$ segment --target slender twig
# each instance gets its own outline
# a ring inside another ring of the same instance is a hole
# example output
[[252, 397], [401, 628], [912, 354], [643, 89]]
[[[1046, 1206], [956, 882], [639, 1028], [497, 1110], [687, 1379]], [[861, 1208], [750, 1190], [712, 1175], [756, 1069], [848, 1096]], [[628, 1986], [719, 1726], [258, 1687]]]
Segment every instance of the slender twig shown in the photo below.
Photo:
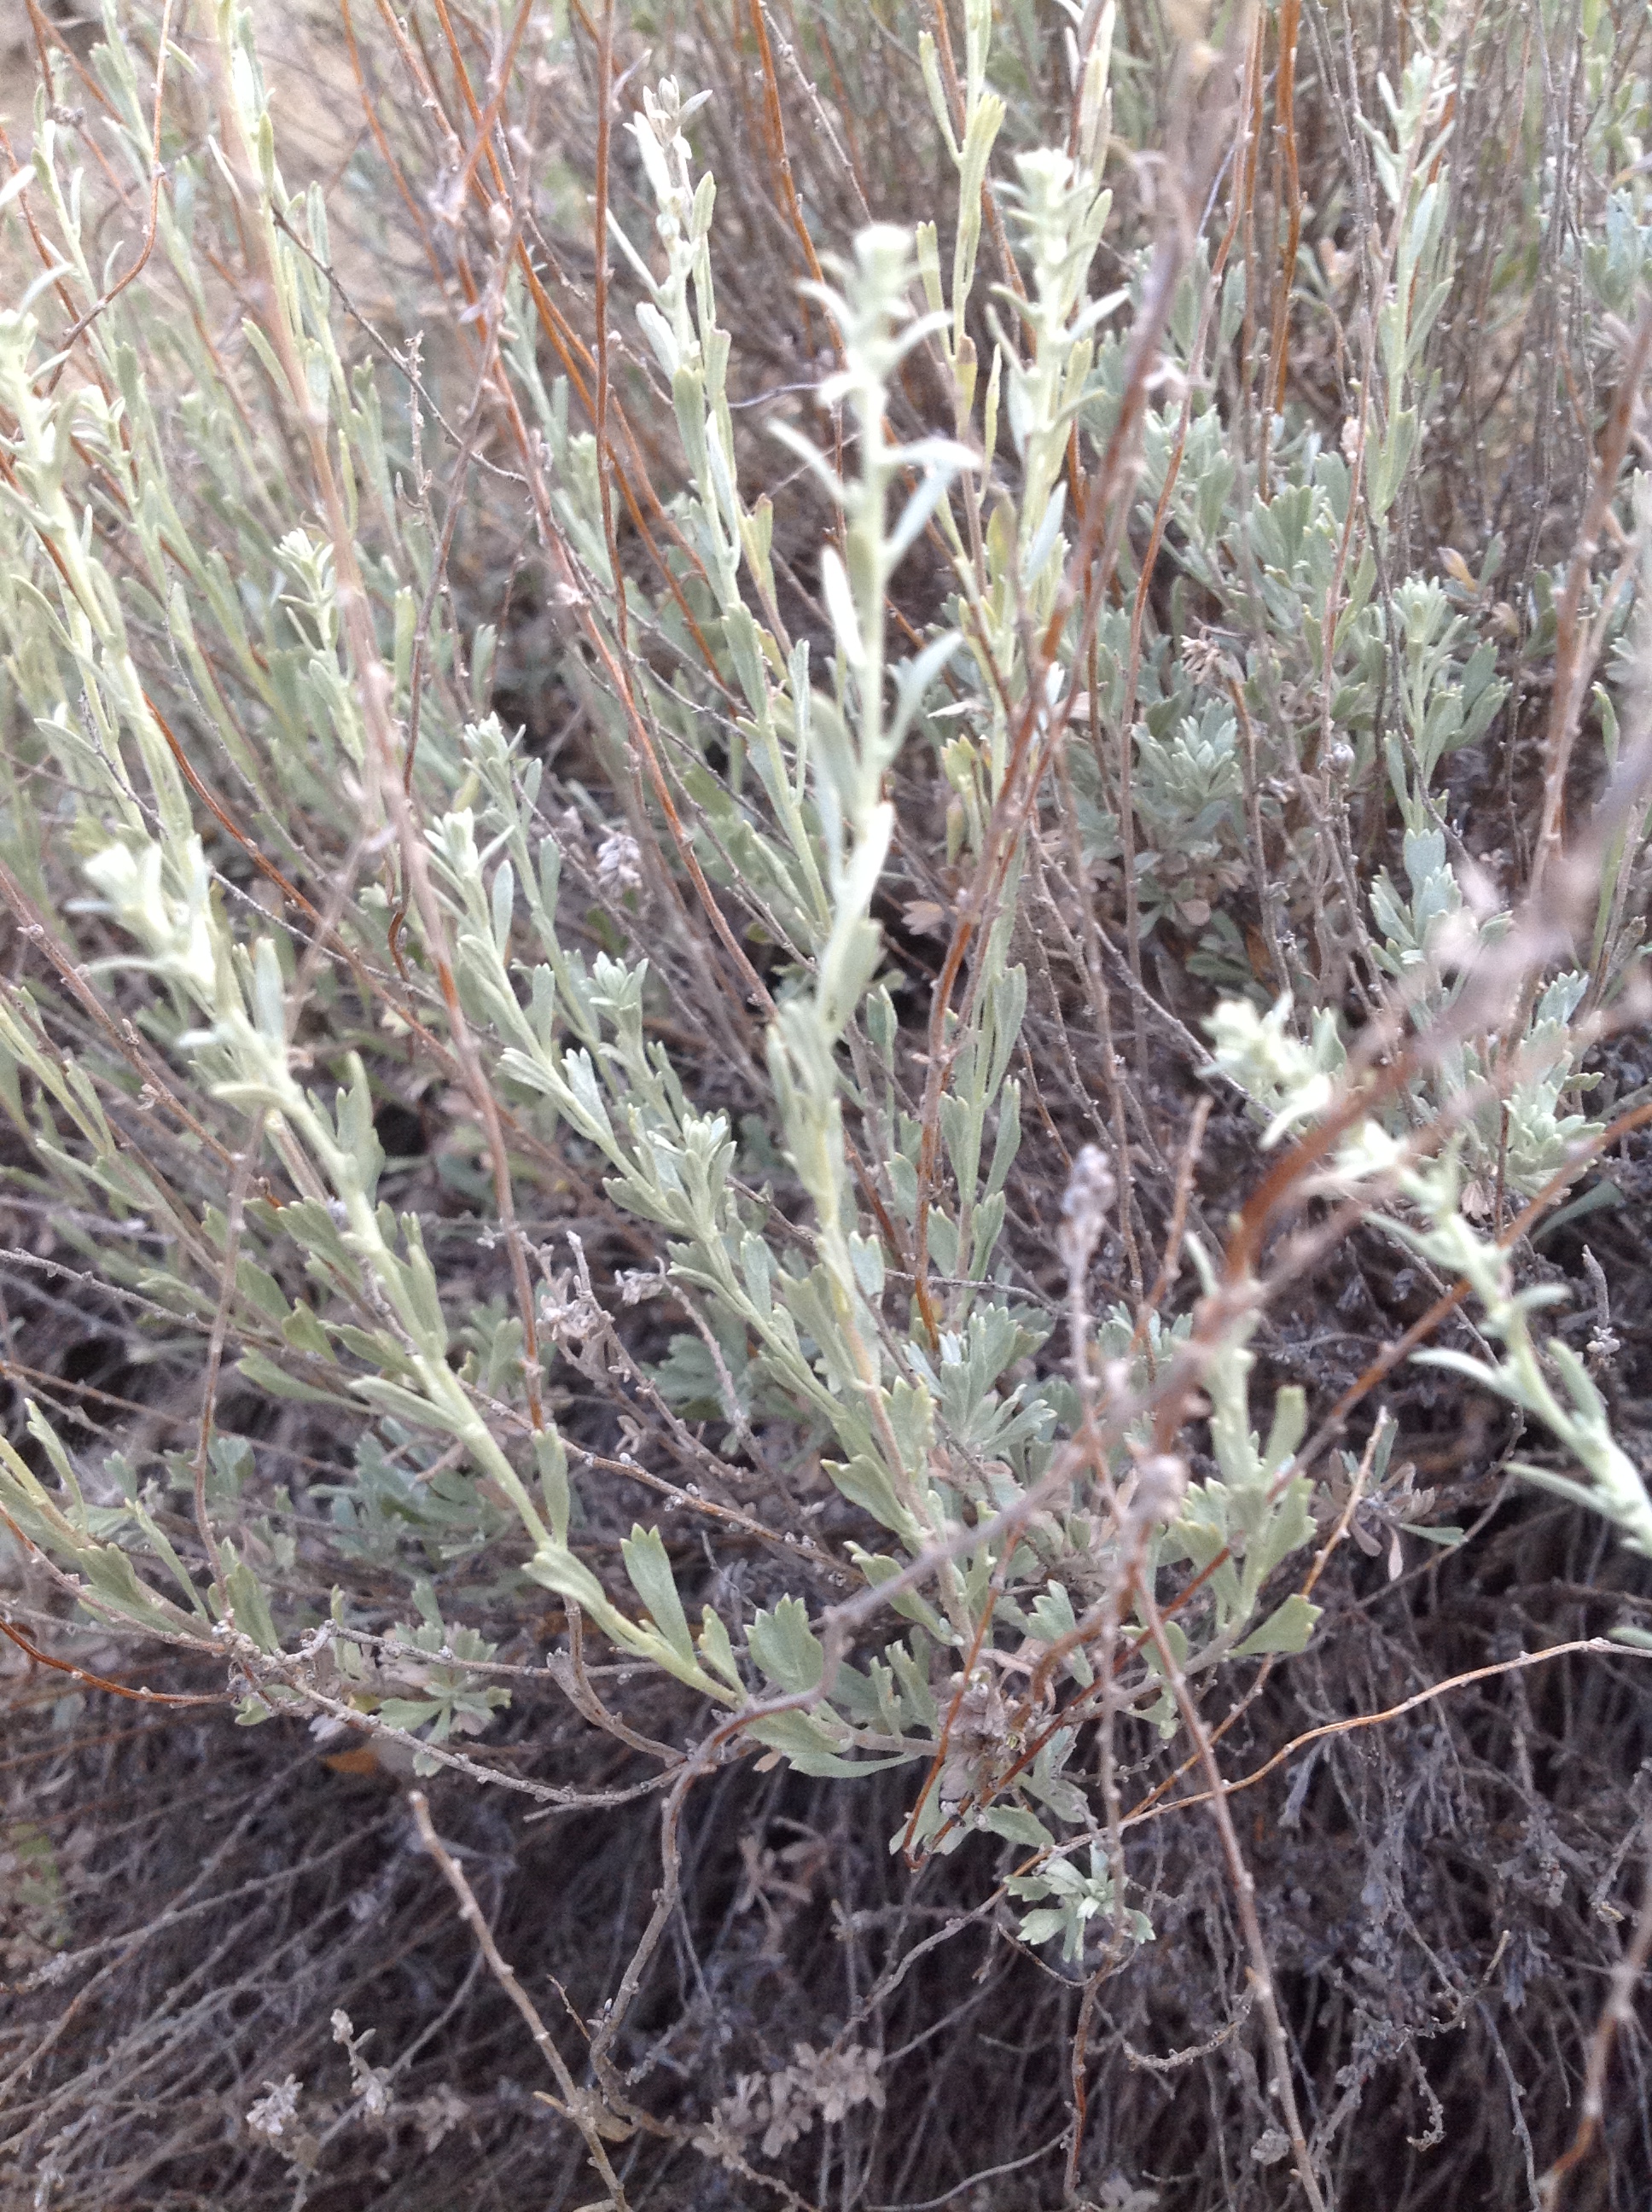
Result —
[[457, 1896], [460, 1917], [466, 1923], [494, 1978], [526, 2024], [533, 2041], [558, 2085], [559, 2097], [546, 2099], [563, 2116], [574, 2121], [586, 2143], [591, 2162], [609, 2194], [612, 2212], [627, 2212], [628, 2200], [609, 2158], [607, 2142], [623, 2142], [635, 2130], [629, 2121], [616, 2120], [597, 2095], [578, 2087], [536, 2007], [499, 1948], [462, 1869], [435, 1832], [425, 1796], [416, 1790], [408, 1796], [422, 1843]]
[[1326, 2212], [1326, 2202], [1312, 2168], [1296, 2099], [1290, 2049], [1278, 2005], [1270, 1960], [1256, 1910], [1254, 1879], [1246, 1861], [1228, 1804], [1228, 1786], [1216, 1759], [1201, 1715], [1189, 1689], [1150, 1587], [1138, 1577], [1134, 1594], [1188, 1735], [1197, 1749], [1210, 1786], [1207, 1799], [1218, 1830], [1250, 1964], [1249, 1982], [1263, 2017], [1269, 2049], [1273, 2094], [1291, 2147], [1296, 2176], [1312, 2212]]
[[141, 248], [132, 264], [58, 341], [60, 350], [65, 353], [94, 322], [134, 283], [149, 264], [156, 240], [163, 171], [161, 156], [167, 60], [171, 41], [171, 27], [175, 0], [164, 0], [156, 50], [149, 203]]
[[[1566, 2177], [1582, 2163], [1600, 2138], [1604, 2119], [1606, 2071], [1616, 2037], [1634, 2025], [1636, 1994], [1652, 1954], [1652, 1858], [1650, 1855], [1641, 1902], [1629, 1942], [1612, 1970], [1607, 1996], [1589, 2047], [1576, 2130], [1568, 2148], [1539, 2182], [1543, 2212], [1558, 2212]], [[1652, 1830], [1643, 1826], [1643, 1835], [1652, 1844]]]

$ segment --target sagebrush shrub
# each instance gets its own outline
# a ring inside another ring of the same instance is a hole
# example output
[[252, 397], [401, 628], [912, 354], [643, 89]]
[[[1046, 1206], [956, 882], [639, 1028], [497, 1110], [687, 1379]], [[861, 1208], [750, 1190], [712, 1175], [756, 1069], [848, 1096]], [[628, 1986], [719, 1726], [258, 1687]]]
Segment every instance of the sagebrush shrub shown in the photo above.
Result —
[[[1503, 17], [1427, 10], [1402, 73], [1364, 83], [1321, 13], [1181, 10], [1161, 69], [1096, 6], [1003, 10], [910, 25], [932, 143], [911, 159], [938, 195], [915, 224], [870, 220], [859, 159], [835, 137], [823, 42], [805, 16], [781, 58], [813, 90], [821, 145], [796, 190], [763, 16], [731, 23], [771, 169], [726, 180], [695, 144], [729, 123], [667, 57], [672, 24], [533, 9], [453, 40], [447, 77], [389, 12], [372, 31], [367, 131], [345, 183], [428, 261], [380, 307], [371, 232], [334, 252], [326, 190], [289, 190], [253, 11], [194, 9], [161, 58], [108, 0], [82, 146], [65, 69], [1, 198], [15, 287], [0, 320], [0, 606], [7, 742], [0, 884], [20, 936], [0, 1005], [11, 1188], [129, 1317], [192, 1424], [172, 1449], [70, 1449], [43, 1396], [0, 1454], [0, 1506], [82, 1613], [227, 1662], [245, 1718], [343, 1723], [479, 1784], [522, 1625], [580, 1713], [665, 1760], [672, 1793], [748, 1752], [826, 1778], [904, 1765], [907, 1863], [974, 1845], [1021, 1942], [1095, 1984], [1155, 1932], [1130, 1828], [1184, 1762], [1200, 1769], [1236, 1888], [1285, 2148], [1308, 2201], [1324, 2203], [1215, 1745], [1262, 1670], [1309, 1644], [1324, 1562], [1388, 1480], [1393, 1418], [1369, 1419], [1390, 1358], [1345, 1391], [1253, 1388], [1258, 1330], [1279, 1298], [1361, 1238], [1405, 1248], [1479, 1340], [1418, 1352], [1532, 1417], [1524, 1469], [1652, 1550], [1652, 1505], [1585, 1356], [1547, 1328], [1521, 1238], [1627, 1127], [1589, 1114], [1592, 1055], [1642, 1015], [1647, 795], [1637, 398], [1652, 332], [1641, 289], [1647, 80], [1613, 64], [1612, 17], [1585, 42], [1591, 226], [1563, 268], [1587, 458], [1558, 515], [1527, 514], [1522, 386], [1461, 368], [1462, 287], [1534, 296], [1544, 189], [1472, 270], [1451, 210], [1483, 155], [1459, 120], [1498, 68]], [[883, 2093], [800, 2045], [796, 2081], [708, 2106], [700, 2147], [740, 2166]], [[1276, 162], [1285, 13], [1344, 133], [1330, 208]], [[1263, 1176], [1229, 1219], [1201, 1200], [1202, 1087], [1254, 1133]], [[632, 2109], [610, 2056], [641, 1965], [593, 2039], [587, 2140]], [[1511, 762], [1505, 849], [1463, 833], [1495, 760]], [[1458, 1540], [1395, 1505], [1385, 1542]]]

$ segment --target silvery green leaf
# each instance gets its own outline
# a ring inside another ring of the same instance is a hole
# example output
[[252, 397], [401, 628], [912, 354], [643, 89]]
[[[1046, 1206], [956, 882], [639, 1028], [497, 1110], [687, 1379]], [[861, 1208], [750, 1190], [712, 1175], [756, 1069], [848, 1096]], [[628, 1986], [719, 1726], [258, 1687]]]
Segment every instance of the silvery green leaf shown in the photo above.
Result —
[[670, 322], [651, 301], [644, 301], [636, 308], [637, 320], [667, 378], [675, 377], [680, 363], [680, 356]]
[[702, 1609], [702, 1626], [698, 1642], [699, 1651], [706, 1665], [744, 1698], [745, 1691], [726, 1627], [719, 1615], [708, 1607]]
[[852, 1267], [861, 1290], [870, 1300], [881, 1296], [884, 1283], [884, 1256], [881, 1241], [875, 1236], [864, 1237], [853, 1232], [848, 1239]]
[[834, 506], [840, 507], [843, 504], [843, 487], [839, 478], [819, 451], [811, 441], [783, 420], [771, 420], [765, 426], [768, 433], [805, 465]]
[[509, 941], [514, 899], [514, 874], [509, 860], [501, 861], [495, 872], [491, 888], [490, 902], [491, 921], [495, 946], [501, 959], [506, 956]]
[[1271, 1483], [1296, 1451], [1306, 1431], [1308, 1413], [1306, 1395], [1298, 1385], [1283, 1386], [1276, 1396], [1274, 1418], [1262, 1458], [1262, 1472]]
[[1265, 1654], [1298, 1655], [1306, 1649], [1322, 1610], [1297, 1593], [1294, 1593], [1260, 1626], [1234, 1649], [1234, 1657], [1250, 1657]]
[[747, 1640], [751, 1656], [766, 1674], [788, 1693], [813, 1689], [822, 1679], [824, 1660], [823, 1647], [809, 1626], [806, 1607], [795, 1597], [780, 1598], [772, 1612], [758, 1612], [749, 1628]]
[[[455, 1409], [438, 1406], [430, 1399], [379, 1376], [357, 1376], [352, 1378], [349, 1388], [380, 1412], [417, 1428], [433, 1429], [457, 1437], [465, 1434], [464, 1422]], [[240, 1363], [245, 1372], [247, 1362]]]
[[238, 1558], [226, 1547], [234, 1563], [223, 1580], [227, 1613], [233, 1618], [236, 1627], [267, 1655], [279, 1650], [280, 1641], [263, 1590], [245, 1560]]
[[823, 595], [839, 650], [852, 668], [859, 669], [865, 665], [865, 646], [844, 564], [835, 549], [829, 545], [821, 555], [821, 579]]
[[1036, 1948], [1062, 1933], [1067, 1917], [1062, 1911], [1048, 1908], [1038, 1908], [1023, 1915], [1019, 1924], [1023, 1941], [1031, 1948]]
[[644, 1530], [638, 1523], [621, 1547], [627, 1574], [647, 1610], [656, 1629], [688, 1671], [697, 1672], [693, 1642], [665, 1548], [658, 1529]]
[[818, 1714], [793, 1711], [770, 1716], [752, 1724], [746, 1732], [753, 1739], [780, 1752], [790, 1765], [802, 1774], [826, 1778], [852, 1778], [907, 1763], [910, 1754], [859, 1759], [843, 1755], [835, 1747], [848, 1741], [847, 1731], [839, 1723], [835, 1728]]
[[596, 1619], [604, 1621], [612, 1610], [595, 1575], [563, 1545], [542, 1546], [526, 1562], [525, 1571], [543, 1586], [580, 1605]]
[[978, 1816], [978, 1826], [1013, 1843], [1041, 1850], [1054, 1849], [1057, 1838], [1029, 1812], [1011, 1805], [999, 1804], [989, 1807]]
[[[1027, 1612], [1030, 1632], [1046, 1644], [1054, 1645], [1076, 1635], [1078, 1625], [1070, 1595], [1064, 1583], [1052, 1579]], [[1076, 1645], [1068, 1651], [1063, 1664], [1082, 1687], [1088, 1687], [1094, 1679], [1094, 1671], [1082, 1648]]]
[[1074, 1730], [1062, 1729], [1041, 1750], [1022, 1782], [1026, 1790], [1060, 1819], [1076, 1825], [1084, 1823], [1089, 1816], [1088, 1802], [1082, 1790], [1061, 1771], [1074, 1747]]
[[857, 1455], [850, 1462], [823, 1462], [823, 1468], [841, 1494], [890, 1529], [902, 1534], [910, 1526], [910, 1516], [900, 1502], [886, 1470], [865, 1455]]
[[554, 1538], [559, 1546], [566, 1547], [571, 1505], [567, 1454], [561, 1435], [554, 1425], [538, 1431], [533, 1439], [536, 1467]]
[[337, 1393], [304, 1382], [290, 1375], [262, 1353], [255, 1351], [246, 1352], [237, 1363], [237, 1371], [257, 1389], [276, 1397], [343, 1408], [359, 1416], [360, 1409]]

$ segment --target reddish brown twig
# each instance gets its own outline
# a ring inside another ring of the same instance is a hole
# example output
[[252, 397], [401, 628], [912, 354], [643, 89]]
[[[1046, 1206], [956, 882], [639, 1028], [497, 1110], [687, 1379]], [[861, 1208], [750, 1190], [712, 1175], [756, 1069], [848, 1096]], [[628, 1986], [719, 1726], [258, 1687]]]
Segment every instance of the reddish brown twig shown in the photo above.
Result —
[[1617, 2035], [1634, 2024], [1636, 1993], [1652, 1954], [1652, 1864], [1649, 1861], [1640, 1906], [1629, 1943], [1612, 1972], [1607, 1996], [1589, 2047], [1576, 2130], [1568, 2148], [1541, 2179], [1539, 2190], [1543, 2212], [1557, 2212], [1565, 2178], [1582, 2164], [1599, 2139], [1604, 2121], [1606, 2070]]

